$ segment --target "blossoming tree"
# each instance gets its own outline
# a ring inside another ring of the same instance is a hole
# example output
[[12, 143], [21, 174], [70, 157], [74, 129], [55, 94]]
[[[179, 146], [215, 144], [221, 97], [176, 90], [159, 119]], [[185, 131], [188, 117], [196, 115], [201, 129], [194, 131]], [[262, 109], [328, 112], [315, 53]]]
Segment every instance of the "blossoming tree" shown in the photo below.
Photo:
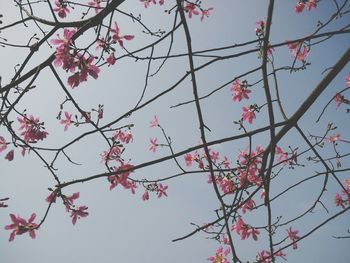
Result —
[[[65, 0], [12, 0], [1, 10], [0, 44], [3, 59], [1, 69], [0, 148], [1, 166], [0, 211], [3, 224], [2, 239], [9, 229], [9, 242], [28, 234], [33, 239], [50, 227], [50, 219], [57, 209], [67, 213], [73, 225], [78, 225], [95, 216], [82, 189], [85, 184], [96, 184], [90, 195], [95, 191], [112, 192], [115, 200], [124, 192], [151, 209], [153, 214], [164, 214], [151, 206], [161, 201], [165, 203], [182, 195], [180, 181], [192, 188], [189, 198], [199, 195], [197, 184], [204, 186], [210, 195], [210, 206], [204, 198], [196, 205], [203, 207], [207, 215], [201, 222], [192, 222], [188, 234], [175, 233], [174, 243], [200, 235], [216, 248], [211, 253], [203, 249], [200, 258], [214, 263], [233, 262], [277, 262], [287, 260], [324, 227], [349, 216], [350, 202], [349, 150], [348, 93], [350, 86], [349, 0], [297, 0], [286, 3], [272, 0], [249, 3], [242, 1], [141, 0], [130, 3], [124, 0], [69, 1]], [[334, 241], [349, 241], [349, 225], [343, 224], [328, 237]], [[235, 12], [241, 12], [246, 19], [240, 24], [233, 24], [235, 4]], [[26, 220], [19, 204], [35, 208]], [[10, 181], [25, 182], [30, 179], [23, 189], [11, 188]], [[21, 192], [36, 196], [34, 206]], [[36, 168], [46, 175], [39, 179], [35, 178]], [[252, 5], [264, 12], [255, 17]], [[112, 209], [106, 208], [105, 217], [112, 217]], [[117, 229], [109, 229], [110, 235], [118, 234]], [[78, 228], [70, 235], [78, 235]]]

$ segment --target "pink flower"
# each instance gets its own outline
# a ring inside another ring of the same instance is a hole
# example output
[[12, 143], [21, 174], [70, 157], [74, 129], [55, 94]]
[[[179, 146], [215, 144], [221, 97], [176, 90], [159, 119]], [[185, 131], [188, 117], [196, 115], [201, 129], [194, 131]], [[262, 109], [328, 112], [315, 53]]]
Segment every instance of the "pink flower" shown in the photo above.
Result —
[[44, 129], [43, 125], [44, 124], [39, 122], [39, 119], [31, 115], [28, 119], [27, 115], [21, 118], [19, 117], [16, 119], [20, 122], [20, 126], [19, 130], [23, 130], [22, 131], [21, 135], [26, 143], [35, 143], [40, 140], [42, 140], [46, 138], [48, 134], [46, 131], [42, 131], [41, 129]]
[[6, 160], [11, 161], [14, 159], [14, 150], [10, 150], [6, 155], [5, 158]]
[[186, 153], [188, 154], [185, 154], [184, 158], [187, 166], [192, 166], [193, 162], [193, 160], [194, 160], [192, 155], [190, 153]]
[[343, 199], [342, 198], [340, 194], [338, 192], [334, 198], [334, 202], [336, 206], [340, 206], [344, 209], [345, 208]]
[[57, 6], [52, 9], [56, 12], [57, 12], [59, 17], [62, 18], [64, 18], [68, 15], [66, 14], [71, 12], [70, 11], [67, 6], [67, 4], [62, 1], [55, 1], [55, 5]]
[[276, 147], [275, 153], [277, 156], [277, 160], [279, 161], [283, 161], [286, 165], [288, 162], [288, 154], [282, 150], [283, 149], [277, 146]]
[[[144, 3], [144, 7], [147, 8], [151, 3], [156, 4], [157, 4], [156, 0], [141, 0], [139, 1]], [[164, 0], [159, 0], [159, 4], [162, 5], [164, 4]]]
[[1, 136], [0, 137], [0, 153], [5, 150], [6, 150], [7, 146], [7, 143], [5, 139]]
[[224, 250], [223, 249], [221, 246], [217, 249], [217, 251], [215, 255], [208, 258], [208, 260], [212, 262], [213, 263], [229, 263], [229, 262], [226, 257], [230, 252], [230, 248], [229, 247]]
[[150, 127], [155, 127], [159, 126], [159, 120], [157, 116], [155, 114], [154, 118], [150, 121]]
[[345, 182], [346, 186], [349, 187], [350, 187], [350, 179], [346, 179]]
[[149, 150], [153, 152], [155, 152], [157, 149], [158, 144], [157, 143], [157, 138], [153, 138], [155, 139], [150, 139], [151, 146], [150, 146]]
[[166, 190], [168, 189], [168, 186], [167, 186], [160, 184], [159, 183], [157, 190], [156, 190], [158, 198], [160, 198], [164, 195], [165, 196], [167, 196]]
[[330, 143], [335, 143], [340, 140], [340, 136], [342, 136], [338, 133], [335, 135], [330, 136], [327, 138]]
[[215, 8], [210, 7], [210, 8], [202, 10], [201, 11], [201, 21], [205, 20], [204, 19], [204, 17], [209, 17], [210, 13], [209, 12]]
[[305, 61], [305, 60], [308, 55], [310, 50], [308, 46], [302, 42], [293, 42], [287, 44], [288, 48], [293, 56], [295, 58], [300, 61]]
[[250, 108], [245, 107], [241, 108], [243, 109], [242, 117], [244, 121], [245, 120], [249, 122], [249, 124], [252, 124], [253, 123], [253, 119], [257, 118], [256, 117], [255, 113], [254, 112], [254, 108], [251, 106], [248, 107]]
[[71, 125], [72, 121], [71, 119], [72, 115], [67, 112], [65, 112], [65, 119], [61, 119], [60, 121], [61, 122], [59, 123], [64, 125], [64, 131], [67, 131], [69, 126]]
[[49, 196], [46, 197], [45, 201], [49, 203], [55, 203], [57, 195], [56, 191], [52, 191], [49, 195]]
[[191, 3], [186, 3], [186, 6], [182, 9], [187, 13], [188, 13], [189, 18], [192, 18], [192, 15], [199, 15], [199, 12], [195, 9], [197, 8], [195, 4]]
[[308, 2], [306, 4], [308, 8], [309, 12], [310, 11], [316, 8], [317, 6], [317, 2], [318, 4], [319, 0], [308, 0]]
[[217, 163], [215, 162], [219, 160], [219, 152], [216, 152], [211, 149], [209, 149], [210, 159], [211, 157], [212, 162]]
[[245, 203], [244, 204], [241, 208], [244, 215], [245, 214], [247, 210], [252, 211], [254, 209], [255, 205], [255, 203], [253, 199], [250, 199]]
[[72, 220], [73, 225], [75, 225], [77, 221], [77, 219], [84, 218], [82, 217], [86, 217], [90, 214], [89, 213], [85, 211], [89, 208], [85, 206], [80, 206], [76, 209], [72, 209], [71, 211], [71, 215], [69, 216], [73, 219]]
[[73, 208], [74, 201], [79, 198], [80, 194], [80, 192], [75, 192], [77, 193], [74, 193], [70, 196], [63, 196], [65, 204], [67, 211], [71, 209], [72, 206]]
[[99, 12], [101, 8], [100, 4], [101, 2], [101, 0], [90, 0], [92, 1], [88, 2], [88, 5], [95, 9], [95, 12], [96, 14], [99, 13]]
[[254, 24], [256, 24], [256, 26], [254, 30], [256, 34], [258, 37], [263, 36], [265, 29], [265, 25], [266, 27], [265, 21], [261, 20], [259, 21], [258, 21]]
[[113, 139], [118, 141], [118, 140], [123, 143], [127, 144], [131, 142], [132, 142], [133, 138], [132, 133], [129, 131], [125, 132], [118, 130], [120, 131], [118, 131], [113, 135]]
[[113, 160], [115, 161], [119, 161], [120, 163], [121, 159], [122, 150], [118, 145], [114, 145], [108, 150], [104, 151], [101, 155], [101, 162], [106, 163]]
[[131, 40], [135, 37], [132, 35], [128, 35], [120, 36], [120, 28], [119, 28], [117, 23], [115, 21], [115, 27], [111, 29], [111, 32], [115, 34], [112, 35], [112, 39], [113, 39], [115, 43], [117, 43], [122, 47], [124, 47], [123, 43], [123, 39], [127, 40]]
[[348, 87], [350, 87], [350, 73], [345, 77], [346, 85]]
[[304, 10], [305, 6], [306, 5], [302, 2], [298, 2], [294, 9], [294, 10], [296, 13], [300, 13]]
[[[132, 169], [134, 166], [130, 164], [122, 164], [118, 167], [116, 167], [113, 169], [116, 174], [108, 177], [109, 182], [111, 183], [110, 187], [110, 191], [111, 190], [117, 186], [119, 184], [120, 184], [126, 189], [131, 189], [132, 193], [134, 190], [135, 187], [136, 189], [136, 186], [132, 181], [128, 180], [128, 177], [132, 171]], [[120, 171], [124, 171], [125, 170], [129, 170], [126, 172], [120, 173]]]
[[[230, 179], [226, 177], [222, 178], [216, 179], [217, 184], [218, 184], [222, 191], [226, 194], [233, 194], [234, 191], [236, 187], [235, 186], [234, 182]], [[211, 183], [211, 178], [209, 175], [209, 178], [208, 183]]]
[[106, 60], [108, 65], [109, 66], [114, 65], [116, 61], [116, 59], [114, 53], [111, 53]]
[[237, 234], [239, 234], [240, 235], [242, 240], [249, 238], [251, 234], [255, 242], [258, 238], [259, 233], [260, 235], [260, 231], [256, 229], [251, 227], [243, 221], [241, 217], [240, 216], [237, 220], [236, 224], [232, 226], [231, 230], [236, 230]]
[[73, 72], [78, 65], [77, 61], [75, 60], [73, 55], [70, 52], [71, 47], [72, 43], [72, 39], [74, 35], [77, 31], [76, 29], [70, 30], [66, 28], [64, 30], [63, 39], [61, 39], [59, 35], [57, 35], [58, 39], [53, 39], [50, 41], [52, 44], [57, 46], [56, 50], [55, 57], [54, 65], [57, 67], [62, 67], [64, 70]]
[[142, 200], [145, 201], [149, 200], [149, 194], [147, 190], [146, 190], [142, 196]]
[[68, 78], [68, 83], [72, 88], [73, 89], [78, 86], [80, 82], [79, 79], [79, 73], [77, 73], [79, 72], [75, 73], [69, 77]]
[[251, 89], [250, 91], [246, 86], [241, 84], [239, 78], [232, 83], [231, 92], [232, 90], [232, 100], [235, 101], [241, 101], [243, 98], [248, 99], [250, 99], [249, 98], [248, 94], [251, 93]]
[[4, 226], [6, 230], [12, 230], [11, 234], [10, 235], [9, 241], [13, 241], [16, 235], [21, 235], [27, 232], [28, 232], [31, 238], [33, 239], [36, 237], [35, 232], [35, 231], [39, 226], [35, 223], [32, 222], [35, 220], [36, 215], [37, 214], [33, 213], [32, 214], [28, 220], [28, 221], [24, 219], [19, 216], [16, 217], [14, 214], [10, 214], [11, 220], [12, 220], [12, 224]]
[[301, 238], [297, 235], [298, 233], [298, 231], [296, 230], [292, 230], [291, 226], [287, 231], [288, 235], [288, 238], [292, 240], [293, 242], [293, 249], [297, 249], [297, 245], [296, 241]]
[[340, 106], [345, 100], [344, 96], [343, 96], [339, 93], [337, 93], [334, 98], [334, 99], [336, 103], [336, 108], [338, 109]]

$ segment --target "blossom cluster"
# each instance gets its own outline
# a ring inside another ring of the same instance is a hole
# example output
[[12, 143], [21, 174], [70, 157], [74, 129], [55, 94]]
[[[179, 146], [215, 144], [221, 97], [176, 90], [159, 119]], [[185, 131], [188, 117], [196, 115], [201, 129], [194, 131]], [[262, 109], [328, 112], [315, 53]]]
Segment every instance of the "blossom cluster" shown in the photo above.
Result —
[[334, 198], [334, 202], [336, 206], [339, 206], [343, 208], [344, 209], [348, 206], [350, 206], [350, 179], [346, 179], [348, 180], [345, 180], [345, 191], [344, 189], [340, 192], [342, 193], [336, 193], [335, 197]]
[[[64, 17], [65, 19], [70, 12], [70, 11], [68, 3], [66, 0], [59, 0], [55, 1], [55, 7], [53, 8], [54, 12], [56, 12], [59, 17], [63, 19]], [[96, 14], [101, 10], [101, 0], [90, 0], [87, 4], [89, 7], [94, 9]]]
[[303, 11], [306, 6], [309, 11], [310, 11], [316, 8], [319, 1], [320, 0], [299, 0], [296, 5], [294, 9], [294, 10], [296, 13], [300, 13], [303, 12]]
[[62, 200], [66, 210], [69, 213], [72, 220], [73, 225], [75, 225], [78, 219], [85, 217], [86, 217], [90, 214], [86, 211], [88, 207], [84, 205], [80, 206], [76, 206], [74, 203], [80, 196], [80, 192], [76, 192], [69, 196], [63, 195], [60, 191], [56, 190], [50, 193], [49, 196], [46, 197], [45, 201], [49, 203], [55, 203], [57, 198], [60, 197]]
[[294, 58], [295, 58], [300, 61], [305, 62], [306, 58], [308, 55], [310, 51], [310, 49], [308, 45], [304, 42], [288, 42], [287, 46]]
[[[78, 31], [75, 29], [70, 30], [65, 27], [62, 39], [58, 34], [56, 39], [52, 39], [51, 43], [56, 46], [54, 65], [57, 67], [61, 67], [67, 72], [74, 73], [68, 77], [68, 84], [73, 88], [77, 87], [81, 83], [87, 81], [89, 75], [90, 76], [97, 80], [100, 69], [94, 62], [95, 57], [88, 52], [83, 52], [83, 53], [74, 47], [74, 36]], [[115, 64], [116, 60], [114, 52], [110, 53], [110, 50], [116, 50], [110, 46], [117, 44], [124, 48], [123, 40], [131, 40], [135, 37], [132, 35], [120, 35], [120, 29], [116, 21], [110, 30], [110, 34], [112, 34], [109, 41], [105, 41], [103, 38], [98, 39], [96, 49], [104, 48], [102, 49], [109, 54], [107, 60], [106, 60], [109, 66]]]
[[[194, 2], [186, 1], [184, 4], [183, 9], [190, 19], [194, 16], [201, 15], [200, 18], [201, 22], [202, 20], [203, 22], [204, 18], [208, 18], [210, 14], [210, 11], [214, 9], [213, 7], [203, 9], [201, 5], [201, 2], [198, 1]], [[147, 8], [153, 3], [155, 5], [157, 4], [157, 0], [140, 0], [141, 3], [143, 3], [144, 7]], [[158, 2], [160, 6], [164, 5], [165, 1], [166, 0], [159, 0]]]

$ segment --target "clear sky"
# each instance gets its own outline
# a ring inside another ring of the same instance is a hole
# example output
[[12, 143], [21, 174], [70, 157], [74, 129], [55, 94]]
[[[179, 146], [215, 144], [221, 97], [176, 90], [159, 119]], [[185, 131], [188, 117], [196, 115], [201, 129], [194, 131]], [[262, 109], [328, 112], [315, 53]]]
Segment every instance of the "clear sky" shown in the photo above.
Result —
[[[11, 163], [4, 159], [6, 152], [0, 153], [0, 197], [10, 197], [7, 208], [0, 209], [0, 263], [34, 262], [38, 263], [81, 262], [161, 262], [176, 263], [207, 262], [208, 257], [215, 254], [219, 244], [207, 234], [199, 233], [183, 241], [175, 242], [170, 241], [189, 233], [196, 228], [191, 223], [201, 225], [216, 219], [215, 210], [220, 206], [206, 173], [190, 174], [166, 181], [168, 197], [158, 198], [151, 192], [149, 202], [142, 201], [141, 197], [144, 191], [140, 184], [135, 195], [119, 186], [110, 191], [108, 181], [103, 178], [65, 188], [65, 195], [81, 192], [76, 204], [89, 206], [89, 216], [81, 219], [74, 225], [61, 202], [54, 203], [45, 222], [37, 232], [36, 240], [31, 240], [28, 234], [17, 236], [13, 242], [8, 242], [10, 231], [4, 230], [4, 226], [10, 223], [10, 213], [27, 218], [35, 211], [39, 222], [48, 207], [45, 200], [56, 181], [33, 152], [23, 159], [19, 149], [15, 149], [15, 158]], [[133, 141], [123, 153], [124, 159], [135, 165], [171, 154], [168, 148], [159, 146], [155, 153], [149, 151], [150, 138], [157, 138], [159, 144], [166, 143], [160, 129], [148, 127], [155, 114], [173, 144], [175, 153], [201, 143], [194, 103], [170, 107], [193, 99], [191, 80], [188, 76], [176, 89], [116, 124], [114, 128], [132, 124]], [[214, 7], [209, 17], [200, 22], [200, 15], [187, 19], [192, 36], [193, 50], [198, 51], [241, 43], [255, 39], [255, 22], [266, 18], [268, 1], [264, 0], [202, 0], [203, 8]], [[97, 80], [90, 78], [70, 92], [82, 108], [90, 110], [100, 104], [104, 104], [104, 117], [101, 121], [102, 125], [114, 120], [135, 106], [143, 91], [148, 60], [124, 58], [111, 67], [103, 66]], [[286, 71], [278, 72], [280, 94], [287, 116], [291, 116], [326, 73], [321, 73], [333, 65], [349, 47], [350, 39], [349, 34], [342, 34], [312, 47], [307, 61], [311, 63], [306, 70], [293, 73]], [[36, 146], [54, 148], [62, 146], [84, 132], [91, 130], [91, 126], [71, 127], [66, 132], [56, 117], [66, 96], [47, 67], [41, 73], [35, 82], [36, 88], [25, 95], [17, 107], [18, 112], [25, 110], [44, 121], [48, 137]], [[349, 228], [349, 213], [322, 227], [317, 233], [300, 242], [298, 250], [286, 249], [288, 262], [328, 262], [347, 263], [350, 239], [336, 239], [331, 236], [344, 236]], [[230, 83], [208, 98], [201, 100], [205, 122], [209, 129], [206, 134], [209, 141], [242, 133], [233, 122], [241, 118], [242, 106], [255, 103], [261, 105], [266, 102], [261, 81], [253, 86], [250, 100], [234, 103], [231, 98]], [[271, 45], [310, 35], [315, 31], [318, 21], [326, 22], [335, 10], [334, 1], [322, 0], [316, 10], [296, 14], [293, 9], [297, 0], [281, 1], [276, 1], [271, 30]], [[56, 162], [57, 174], [62, 182], [83, 178], [107, 171], [99, 155], [109, 147], [99, 134], [94, 134], [79, 141], [66, 151], [70, 158], [81, 165], [73, 165], [61, 154]], [[323, 135], [328, 123], [333, 122], [343, 139], [349, 140], [349, 115], [345, 113], [346, 105], [336, 110], [334, 101], [330, 104], [319, 123], [315, 122], [322, 109], [335, 93], [345, 88], [345, 77], [350, 71], [348, 64], [299, 123], [305, 134]], [[199, 95], [204, 96], [240, 75], [262, 64], [256, 51], [245, 56], [215, 62], [196, 73]], [[317, 177], [273, 203], [273, 218], [283, 215], [281, 221], [286, 221], [307, 209], [319, 193], [323, 180]], [[174, 19], [174, 11], [170, 15], [164, 12], [172, 7], [175, 1], [166, 0], [164, 6], [150, 5], [146, 10], [141, 2], [126, 0], [119, 8], [126, 13], [141, 14], [142, 22], [154, 31], [160, 30], [171, 31]], [[189, 70], [188, 57], [169, 58], [158, 74], [148, 79], [148, 85], [141, 103], [145, 102], [173, 85]], [[328, 209], [328, 215], [320, 204], [306, 218], [279, 228], [276, 240], [286, 238], [288, 226], [298, 230], [301, 235], [341, 209], [333, 204], [334, 195], [340, 188], [331, 178], [322, 200]], [[305, 166], [292, 169], [285, 167], [272, 184], [271, 192], [273, 196], [294, 183], [323, 170], [322, 165], [306, 160], [313, 153], [305, 153], [298, 161]], [[122, 14], [115, 13], [112, 21], [117, 21], [122, 33], [136, 36], [132, 41], [123, 41], [126, 48], [130, 53], [158, 39], [144, 34], [141, 26]], [[15, 64], [21, 64], [28, 50], [14, 47], [0, 48], [2, 86], [8, 84], [14, 74]], [[181, 172], [173, 161], [169, 161], [136, 171], [131, 176], [136, 179], [161, 179]], [[257, 242], [251, 239], [242, 242], [239, 236], [232, 233], [240, 258], [253, 262], [258, 251], [267, 248], [267, 234], [263, 233]], [[15, 44], [25, 44], [35, 31], [42, 38], [42, 34], [30, 21], [27, 28], [22, 23], [11, 30], [1, 30], [0, 36]], [[234, 166], [239, 153], [247, 147], [248, 139], [213, 146], [213, 150], [227, 156]], [[4, 25], [19, 19], [20, 15], [11, 1], [0, 1], [0, 11]], [[273, 50], [275, 67], [290, 66], [294, 61], [286, 45]], [[278, 144], [284, 149], [299, 147], [300, 152], [307, 148], [297, 131], [293, 130]], [[171, 55], [186, 53], [186, 47], [183, 28], [174, 33]], [[262, 208], [243, 217], [253, 226], [266, 225], [266, 209]], [[55, 49], [45, 45], [32, 59], [24, 72], [43, 61]], [[270, 122], [264, 106], [252, 125], [246, 124], [248, 130], [266, 126]], [[331, 23], [319, 32], [338, 30], [349, 23], [349, 15], [345, 14], [342, 18]], [[247, 47], [207, 53], [213, 56], [235, 54], [255, 47], [255, 43]], [[35, 15], [52, 20], [46, 3], [38, 3]], [[166, 56], [170, 42], [169, 38], [154, 49], [154, 56]], [[269, 134], [264, 133], [253, 138], [253, 145], [267, 146]], [[83, 47], [94, 37], [90, 31], [76, 42]], [[321, 150], [325, 157], [334, 155], [332, 145], [327, 142]], [[261, 71], [245, 77], [249, 84], [261, 80]], [[195, 65], [199, 66], [213, 59], [213, 57], [195, 57]], [[78, 7], [68, 16], [67, 21], [80, 18], [81, 13]], [[154, 73], [163, 61], [159, 59], [151, 62], [150, 73]], [[11, 138], [4, 126], [0, 126], [0, 135], [10, 142]], [[11, 112], [9, 119], [13, 121], [13, 129], [18, 129], [17, 114]], [[349, 144], [339, 143], [339, 151], [346, 154], [349, 150]], [[66, 85], [68, 74], [61, 69], [56, 68]], [[343, 169], [349, 168], [349, 157], [344, 157], [341, 161]], [[135, 54], [141, 58], [151, 55], [151, 49]], [[75, 113], [73, 104], [66, 103], [63, 110]], [[181, 156], [178, 161], [187, 171], [197, 168], [187, 167]], [[350, 177], [347, 172], [338, 174], [341, 181]], [[116, 50], [117, 57], [126, 53], [119, 46]], [[283, 119], [274, 104], [278, 122]], [[53, 154], [45, 151], [45, 158], [52, 160]], [[17, 94], [11, 94], [12, 101]], [[256, 199], [258, 205], [262, 200]], [[340, 5], [345, 1], [337, 1]]]

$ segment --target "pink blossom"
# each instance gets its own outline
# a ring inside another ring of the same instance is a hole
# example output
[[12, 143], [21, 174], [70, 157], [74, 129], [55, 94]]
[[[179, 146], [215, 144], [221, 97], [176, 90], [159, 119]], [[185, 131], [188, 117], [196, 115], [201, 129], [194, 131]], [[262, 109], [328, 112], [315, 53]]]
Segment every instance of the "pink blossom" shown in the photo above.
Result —
[[[117, 186], [119, 184], [120, 184], [126, 189], [131, 189], [131, 191], [135, 191], [132, 189], [136, 188], [136, 185], [134, 184], [129, 180], [128, 181], [128, 177], [132, 171], [132, 169], [134, 166], [130, 164], [122, 164], [118, 167], [116, 167], [113, 169], [116, 174], [108, 177], [109, 182], [111, 183], [110, 187], [110, 191], [111, 190]], [[124, 170], [128, 170], [129, 171], [125, 172], [120, 173], [120, 171], [124, 171]]]
[[33, 213], [32, 214], [28, 220], [28, 221], [24, 219], [19, 216], [16, 217], [14, 214], [10, 214], [11, 220], [12, 220], [12, 224], [4, 226], [6, 230], [12, 230], [11, 234], [10, 235], [9, 241], [13, 241], [16, 235], [21, 235], [27, 232], [28, 232], [31, 238], [33, 239], [36, 237], [35, 232], [35, 230], [39, 227], [36, 223], [32, 222], [35, 220], [36, 215], [37, 214]]
[[224, 156], [224, 160], [222, 162], [222, 166], [223, 164], [225, 169], [230, 169], [231, 167], [230, 168], [230, 163], [227, 156]]
[[124, 132], [120, 130], [118, 131], [113, 135], [113, 139], [116, 140], [118, 140], [122, 142], [123, 143], [127, 144], [131, 142], [132, 142], [133, 138], [132, 133], [130, 131], [126, 132]]
[[131, 40], [135, 37], [132, 35], [127, 35], [121, 36], [120, 33], [120, 29], [117, 23], [115, 21], [115, 25], [114, 28], [111, 29], [111, 32], [115, 34], [112, 35], [112, 38], [114, 42], [119, 44], [122, 48], [123, 46], [124, 48], [123, 39], [127, 40]]
[[120, 163], [121, 159], [122, 150], [118, 145], [114, 145], [108, 150], [104, 151], [101, 155], [101, 162], [106, 163], [113, 160], [115, 161], [119, 161]]
[[214, 9], [215, 8], [210, 7], [210, 8], [202, 10], [201, 11], [201, 21], [203, 21], [205, 17], [209, 17], [210, 13], [210, 11]]
[[232, 84], [231, 90], [232, 92], [232, 100], [235, 101], [241, 101], [243, 98], [248, 99], [250, 99], [249, 98], [248, 94], [251, 93], [251, 89], [250, 91], [245, 85], [242, 85], [239, 79], [236, 79]]
[[258, 262], [267, 263], [271, 263], [271, 253], [265, 250], [262, 250], [262, 251], [258, 253], [257, 258]]
[[65, 18], [70, 11], [68, 7], [67, 8], [67, 4], [62, 1], [58, 0], [60, 1], [55, 1], [55, 5], [57, 6], [52, 9], [56, 12], [57, 12], [59, 17], [61, 18]]
[[294, 10], [296, 13], [300, 13], [304, 11], [305, 5], [306, 5], [309, 11], [310, 11], [316, 8], [319, 1], [320, 0], [299, 0], [299, 1], [296, 5], [294, 9]]
[[80, 83], [79, 78], [79, 73], [77, 73], [79, 72], [75, 73], [72, 75], [68, 77], [68, 84], [73, 88], [77, 87], [79, 84]]
[[339, 93], [337, 93], [334, 98], [334, 99], [336, 103], [336, 108], [338, 109], [340, 106], [345, 100], [344, 96], [343, 96]]
[[[141, 0], [139, 1], [144, 3], [144, 7], [147, 8], [151, 3], [156, 4], [157, 4], [156, 0]], [[164, 4], [164, 0], [159, 0], [159, 4], [162, 5]]]
[[101, 0], [90, 0], [92, 1], [88, 2], [88, 5], [96, 10], [95, 11], [96, 14], [99, 13], [99, 12], [101, 8]]
[[236, 224], [232, 226], [231, 230], [235, 230], [237, 234], [239, 234], [240, 235], [242, 240], [249, 238], [251, 234], [255, 242], [258, 238], [259, 233], [260, 235], [260, 231], [256, 229], [251, 227], [243, 221], [241, 217], [240, 216], [237, 220]]
[[6, 160], [11, 161], [14, 159], [14, 150], [10, 150], [6, 155], [5, 158]]
[[196, 10], [197, 6], [195, 4], [191, 3], [186, 3], [186, 6], [182, 9], [187, 13], [188, 13], [189, 18], [192, 18], [192, 15], [199, 15], [199, 11]]
[[75, 73], [74, 75], [70, 77], [72, 79], [68, 79], [68, 82], [71, 86], [73, 88], [79, 85], [80, 82], [88, 81], [87, 80], [88, 75], [92, 76], [96, 80], [100, 71], [99, 67], [98, 67], [92, 63], [94, 59], [95, 58], [91, 56], [87, 59], [85, 59], [82, 55], [78, 54], [79, 60], [79, 66], [80, 72]]
[[149, 200], [149, 194], [147, 190], [146, 190], [142, 196], [142, 200], [145, 201]]
[[7, 146], [7, 143], [5, 139], [1, 136], [0, 137], [0, 153], [5, 150], [6, 150]]
[[259, 37], [263, 35], [264, 33], [266, 24], [265, 21], [261, 20], [260, 20], [255, 23], [256, 25], [256, 26], [254, 30], [257, 36]]
[[283, 161], [285, 164], [288, 163], [288, 154], [282, 150], [283, 149], [277, 146], [276, 147], [275, 153], [277, 156], [277, 160], [279, 161]]
[[52, 39], [51, 42], [52, 44], [57, 46], [56, 50], [55, 57], [54, 65], [57, 67], [61, 67], [66, 70], [69, 71], [73, 72], [78, 65], [77, 62], [72, 54], [70, 54], [71, 45], [73, 40], [72, 39], [74, 35], [77, 31], [76, 29], [70, 30], [66, 28], [65, 27], [63, 35], [63, 39], [61, 39], [59, 35], [57, 35], [58, 39]]
[[222, 250], [224, 249], [220, 246], [217, 250], [215, 255], [208, 258], [208, 260], [212, 262], [213, 263], [229, 263], [228, 259], [225, 257], [230, 253], [230, 249], [229, 247], [224, 250]]
[[86, 217], [90, 214], [89, 213], [85, 211], [89, 208], [85, 206], [80, 206], [76, 209], [71, 209], [71, 213], [70, 218], [71, 216], [73, 225], [75, 225], [77, 221], [77, 219], [84, 218], [82, 217]]
[[168, 186], [162, 185], [164, 184], [159, 184], [156, 191], [157, 193], [158, 198], [160, 198], [164, 195], [165, 196], [167, 196], [166, 190], [168, 189]]
[[298, 231], [296, 230], [292, 230], [291, 226], [287, 231], [288, 235], [288, 238], [292, 240], [293, 242], [293, 249], [297, 249], [297, 245], [296, 241], [301, 238], [297, 235], [298, 233]]
[[108, 56], [106, 60], [108, 65], [109, 66], [114, 65], [116, 61], [116, 59], [114, 53], [114, 52], [112, 53]]
[[339, 193], [336, 193], [336, 196], [334, 198], [334, 202], [336, 206], [340, 206], [344, 209], [345, 208], [344, 203], [344, 201]]
[[245, 120], [249, 122], [249, 124], [252, 124], [253, 123], [253, 119], [257, 118], [256, 117], [254, 110], [255, 109], [251, 106], [248, 107], [250, 108], [248, 108], [244, 106], [242, 109], [243, 109], [242, 117], [244, 121]]
[[[222, 178], [222, 179], [220, 178], [215, 180], [221, 189], [225, 194], [233, 194], [233, 193], [236, 188], [236, 187], [233, 181], [230, 179], [226, 177]], [[208, 183], [211, 183], [211, 178], [209, 175], [209, 179]]]
[[346, 83], [345, 83], [347, 87], [350, 87], [350, 72], [345, 78]]
[[316, 8], [317, 6], [317, 2], [318, 4], [319, 0], [308, 0], [308, 2], [306, 4], [308, 8], [309, 12], [310, 11]]
[[345, 182], [346, 186], [349, 187], [350, 187], [350, 179], [346, 179]]
[[187, 166], [192, 166], [193, 162], [193, 160], [194, 160], [192, 155], [190, 153], [186, 153], [188, 154], [185, 154], [184, 158]]
[[64, 131], [67, 131], [69, 126], [71, 125], [72, 121], [71, 119], [72, 115], [67, 112], [65, 112], [65, 119], [61, 119], [60, 122], [60, 124], [64, 125]]
[[66, 208], [68, 211], [73, 205], [75, 200], [79, 198], [80, 196], [80, 192], [76, 192], [74, 193], [70, 196], [63, 196]]
[[56, 191], [52, 191], [49, 195], [49, 196], [46, 197], [45, 201], [49, 203], [55, 203], [57, 196], [57, 195]]
[[305, 61], [305, 60], [308, 55], [310, 50], [309, 47], [302, 42], [291, 42], [293, 43], [288, 43], [287, 46], [294, 58], [295, 58], [300, 61]]
[[211, 157], [212, 162], [216, 163], [219, 159], [219, 152], [216, 152], [211, 149], [209, 149], [210, 159]]
[[253, 199], [249, 199], [249, 200], [245, 202], [243, 206], [241, 207], [243, 214], [245, 214], [247, 210], [252, 211], [254, 209], [255, 205], [255, 203]]
[[298, 2], [294, 9], [294, 10], [296, 13], [300, 13], [304, 10], [305, 6], [306, 5], [302, 2]]
[[46, 131], [42, 131], [41, 129], [44, 129], [43, 124], [44, 123], [40, 123], [39, 119], [31, 115], [29, 118], [25, 116], [21, 118], [19, 117], [16, 119], [19, 121], [20, 125], [19, 131], [20, 130], [22, 131], [21, 135], [26, 143], [35, 143], [40, 140], [42, 140], [46, 138], [48, 134]]
[[150, 146], [149, 150], [153, 152], [155, 152], [157, 149], [158, 144], [157, 143], [157, 138], [152, 138], [154, 139], [150, 139], [151, 146]]
[[159, 120], [157, 116], [155, 114], [154, 118], [150, 121], [150, 127], [155, 127], [159, 126]]
[[340, 136], [341, 136], [338, 132], [336, 135], [332, 135], [328, 137], [327, 136], [327, 140], [331, 143], [335, 143], [340, 140]]

